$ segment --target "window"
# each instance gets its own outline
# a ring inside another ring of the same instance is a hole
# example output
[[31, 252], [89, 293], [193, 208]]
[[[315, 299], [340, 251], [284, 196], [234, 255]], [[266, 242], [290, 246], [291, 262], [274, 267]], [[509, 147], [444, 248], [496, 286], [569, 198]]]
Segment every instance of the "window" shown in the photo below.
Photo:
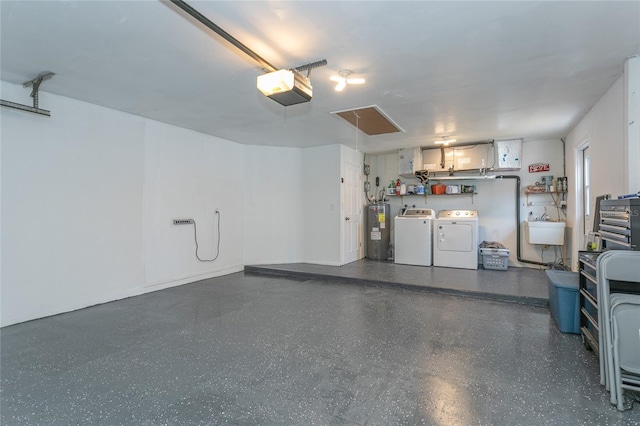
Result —
[[583, 152], [583, 184], [584, 212], [585, 218], [589, 219], [591, 214], [590, 207], [590, 159], [589, 148], [586, 148]]

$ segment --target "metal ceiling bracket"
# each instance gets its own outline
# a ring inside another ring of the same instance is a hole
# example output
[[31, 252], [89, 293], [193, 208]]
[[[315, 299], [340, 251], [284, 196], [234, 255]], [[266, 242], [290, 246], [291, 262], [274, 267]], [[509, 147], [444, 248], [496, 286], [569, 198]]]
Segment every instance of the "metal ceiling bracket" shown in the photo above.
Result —
[[39, 88], [42, 82], [52, 78], [55, 74], [51, 72], [45, 72], [47, 73], [42, 73], [35, 79], [23, 83], [23, 87], [33, 87], [32, 91], [30, 95], [33, 99], [33, 106], [30, 106], [0, 99], [0, 105], [11, 108], [47, 116], [50, 116], [50, 111], [38, 108], [39, 94]]
[[324, 59], [322, 60], [303, 65], [294, 68], [294, 70], [301, 73], [302, 71], [307, 70], [307, 78], [310, 78], [311, 71], [314, 67], [315, 68], [327, 65], [327, 61], [328, 60]]
[[38, 109], [38, 93], [40, 85], [43, 81], [47, 80], [52, 78], [55, 74], [50, 72], [40, 74], [37, 78], [23, 83], [23, 87], [27, 88], [28, 87], [33, 87], [32, 91], [30, 95], [33, 99], [33, 108]]

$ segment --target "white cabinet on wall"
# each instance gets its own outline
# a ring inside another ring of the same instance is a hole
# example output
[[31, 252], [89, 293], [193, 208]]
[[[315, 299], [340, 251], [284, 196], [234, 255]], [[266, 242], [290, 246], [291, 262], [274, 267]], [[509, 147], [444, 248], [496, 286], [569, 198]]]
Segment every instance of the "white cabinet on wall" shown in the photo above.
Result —
[[422, 160], [424, 164], [424, 169], [432, 173], [438, 172], [455, 171], [462, 171], [481, 170], [493, 168], [497, 164], [494, 143], [483, 142], [471, 145], [446, 146], [437, 147], [423, 150], [422, 155]]
[[501, 140], [495, 142], [498, 156], [498, 169], [503, 170], [520, 170], [521, 168], [522, 145], [523, 141], [522, 139], [513, 139], [511, 140]]
[[422, 150], [419, 146], [415, 148], [407, 148], [399, 150], [399, 175], [403, 177], [414, 177], [414, 171], [422, 170], [423, 166], [422, 161]]

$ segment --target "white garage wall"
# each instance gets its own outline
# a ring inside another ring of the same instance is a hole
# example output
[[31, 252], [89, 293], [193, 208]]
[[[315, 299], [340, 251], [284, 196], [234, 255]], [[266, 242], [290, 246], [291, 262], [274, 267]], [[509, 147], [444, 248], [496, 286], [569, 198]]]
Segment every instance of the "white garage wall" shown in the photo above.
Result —
[[[155, 289], [243, 270], [243, 242], [239, 236], [243, 235], [244, 188], [245, 184], [244, 161], [244, 147], [239, 144], [158, 122], [147, 121], [143, 143], [145, 148], [144, 213], [143, 225], [145, 278], [144, 285]], [[189, 218], [196, 220], [198, 247], [198, 256], [202, 259], [213, 259], [218, 253], [218, 218], [220, 221], [220, 246], [218, 258], [213, 262], [200, 262], [195, 255], [194, 227], [190, 225], [173, 226], [172, 219]], [[220, 215], [214, 215], [217, 208]]]
[[302, 155], [303, 173], [302, 179], [303, 185], [304, 225], [303, 241], [304, 251], [304, 262], [332, 265], [341, 265], [340, 251], [341, 237], [340, 233], [341, 211], [340, 175], [341, 171], [341, 145], [331, 145], [303, 149]]
[[[245, 167], [245, 146], [82, 102], [41, 92], [40, 105], [53, 111], [50, 118], [4, 108], [0, 109], [1, 124], [2, 266], [0, 288], [1, 305], [0, 320], [2, 326], [80, 308], [195, 280], [241, 270], [243, 266], [244, 209]], [[201, 256], [212, 255], [215, 243], [213, 211], [217, 207], [222, 213], [220, 258], [214, 263], [199, 263], [194, 257], [193, 230], [191, 226], [172, 226], [170, 220], [177, 217], [189, 217], [197, 220]], [[30, 104], [29, 92], [20, 86], [2, 82], [2, 99]]]
[[240, 190], [244, 195], [244, 261], [246, 265], [302, 262], [304, 257], [303, 238], [304, 215], [306, 211], [304, 203], [303, 185], [302, 150], [297, 148], [286, 148], [255, 146], [246, 146], [244, 175], [246, 183]]
[[580, 150], [587, 140], [590, 148], [591, 166], [591, 208], [595, 209], [595, 198], [601, 195], [610, 194], [615, 197], [624, 193], [627, 185], [625, 181], [627, 162], [625, 151], [623, 111], [624, 101], [624, 77], [620, 77], [607, 92], [574, 128], [567, 137], [567, 164], [570, 175], [574, 176], [568, 212], [568, 221], [573, 229], [572, 236], [573, 245], [571, 250], [573, 259], [572, 268], [577, 271], [577, 253], [584, 245], [584, 234], [581, 222], [582, 210], [577, 208], [577, 203], [581, 203], [581, 183], [580, 178], [581, 170], [579, 166], [582, 160]]
[[640, 78], [640, 54], [629, 59], [625, 62], [624, 75], [624, 99], [623, 103], [624, 113], [623, 121], [625, 145], [624, 154], [626, 158], [625, 177], [625, 193], [640, 192], [640, 168], [637, 167], [640, 162], [640, 119]]
[[[142, 234], [142, 193], [145, 120], [92, 105], [40, 92], [40, 106], [53, 110], [51, 118], [4, 108], [0, 109], [2, 150], [2, 231], [1, 324], [5, 325], [70, 310], [127, 296], [135, 293], [143, 281]], [[28, 91], [21, 87], [2, 82], [2, 98], [30, 105]]]
[[246, 175], [250, 179], [245, 196], [245, 264], [293, 263], [298, 262], [331, 265], [340, 265], [341, 236], [340, 231], [341, 216], [340, 175], [341, 154], [352, 150], [338, 145], [329, 145], [302, 149], [246, 146]]
[[[50, 118], [4, 108], [0, 109], [1, 132], [1, 214], [3, 226], [1, 238], [0, 325], [4, 326], [244, 269], [244, 264], [306, 262], [324, 264], [340, 264], [340, 144], [307, 149], [247, 146], [41, 91], [40, 105], [53, 111]], [[172, 219], [191, 218], [197, 221], [200, 258], [214, 257], [217, 239], [216, 208], [221, 212], [220, 255], [215, 262], [200, 263], [195, 257], [193, 226], [172, 226]], [[2, 81], [2, 98], [29, 105], [28, 90]]]

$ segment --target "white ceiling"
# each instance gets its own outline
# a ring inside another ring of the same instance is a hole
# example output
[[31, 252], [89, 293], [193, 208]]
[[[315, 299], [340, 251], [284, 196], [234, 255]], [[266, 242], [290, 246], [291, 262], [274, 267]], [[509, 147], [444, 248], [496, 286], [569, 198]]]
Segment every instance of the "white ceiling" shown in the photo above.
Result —
[[[623, 72], [625, 58], [640, 53], [640, 2], [601, 1], [540, 2], [322, 1], [186, 1], [204, 15], [274, 65], [287, 69], [326, 58], [328, 66], [312, 70], [313, 100], [286, 108], [262, 95], [255, 87], [261, 66], [166, 1], [0, 1], [1, 24], [1, 79], [20, 84], [47, 70], [57, 75], [42, 84], [41, 90], [124, 111], [245, 144], [301, 147], [340, 143], [371, 153], [412, 146], [432, 146], [436, 139], [446, 135], [463, 142], [508, 138], [547, 139], [563, 137]], [[376, 104], [407, 133], [368, 137], [329, 112]], [[347, 68], [367, 82], [335, 93], [329, 77]]]

